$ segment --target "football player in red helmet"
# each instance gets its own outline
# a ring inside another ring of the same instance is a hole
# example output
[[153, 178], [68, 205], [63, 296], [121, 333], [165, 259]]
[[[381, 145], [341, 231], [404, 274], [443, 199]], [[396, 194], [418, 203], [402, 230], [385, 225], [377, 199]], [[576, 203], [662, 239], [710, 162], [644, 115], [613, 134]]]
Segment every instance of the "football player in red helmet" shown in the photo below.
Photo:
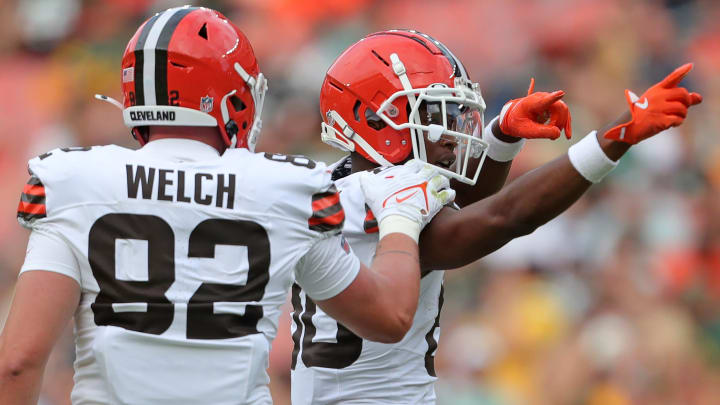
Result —
[[148, 127], [160, 125], [186, 127], [217, 127], [225, 147], [240, 147], [254, 151], [262, 125], [260, 117], [268, 82], [259, 70], [251, 44], [240, 30], [219, 13], [205, 8], [185, 7], [170, 15], [160, 12], [148, 20], [132, 37], [125, 50], [122, 60], [122, 85], [124, 104], [100, 94], [95, 97], [112, 103], [123, 110], [123, 120], [141, 146], [148, 142]]
[[377, 244], [377, 228], [372, 207], [366, 203], [360, 178], [365, 169], [402, 163], [412, 157], [428, 162], [456, 181], [457, 200], [463, 209], [444, 208], [421, 234], [420, 255], [423, 273], [418, 308], [410, 330], [401, 342], [391, 345], [364, 340], [328, 316], [296, 285], [293, 289], [293, 323], [292, 396], [294, 405], [349, 403], [378, 404], [434, 404], [434, 356], [439, 340], [439, 318], [443, 300], [443, 269], [452, 269], [471, 263], [517, 237], [525, 235], [564, 211], [594, 183], [600, 181], [615, 165], [631, 144], [683, 122], [689, 107], [701, 101], [700, 96], [676, 86], [691, 66], [683, 66], [641, 97], [627, 95], [633, 118], [626, 114], [602, 132], [594, 131], [570, 148], [568, 154], [522, 176], [501, 190], [512, 158], [518, 153], [524, 138], [558, 138], [563, 130], [570, 137], [570, 118], [567, 107], [560, 99], [564, 92], [534, 93], [532, 83], [527, 96], [507, 102], [499, 116], [482, 129], [484, 104], [477, 84], [471, 82], [463, 65], [443, 44], [427, 35], [413, 31], [393, 30], [369, 35], [343, 52], [328, 70], [321, 92], [322, 140], [351, 154], [335, 165], [334, 176], [347, 217], [343, 233], [360, 258], [370, 264]]
[[73, 403], [152, 404], [271, 404], [266, 370], [269, 350], [289, 288], [294, 281], [326, 311], [366, 338], [387, 342], [399, 341], [410, 327], [417, 303], [420, 274], [417, 242], [421, 228], [454, 196], [447, 179], [419, 161], [363, 176], [364, 197], [379, 218], [380, 244], [372, 266], [362, 265], [340, 233], [346, 216], [326, 165], [302, 157], [252, 152], [260, 130], [260, 115], [266, 85], [247, 38], [222, 15], [210, 9], [187, 6], [165, 10], [146, 21], [131, 38], [122, 61], [123, 104], [101, 96], [123, 109], [123, 118], [143, 148], [134, 151], [113, 145], [56, 149], [29, 161], [30, 179], [23, 190], [17, 213], [19, 223], [32, 230], [10, 314], [0, 339], [0, 404], [37, 404], [44, 366], [54, 343], [71, 317], [75, 317], [76, 351]]

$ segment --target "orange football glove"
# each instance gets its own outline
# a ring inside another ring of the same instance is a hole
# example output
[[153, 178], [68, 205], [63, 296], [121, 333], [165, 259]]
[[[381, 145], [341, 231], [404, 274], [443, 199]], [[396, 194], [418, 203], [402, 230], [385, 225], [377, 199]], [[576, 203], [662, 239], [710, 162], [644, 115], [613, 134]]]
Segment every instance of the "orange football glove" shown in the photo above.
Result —
[[555, 139], [559, 138], [564, 128], [567, 139], [572, 137], [571, 118], [568, 107], [561, 99], [565, 95], [564, 91], [556, 91], [552, 93], [542, 92], [534, 93], [534, 78], [532, 78], [526, 97], [512, 100], [505, 104], [499, 118], [501, 131], [507, 135], [522, 138], [542, 138]]
[[687, 114], [689, 107], [698, 104], [702, 101], [702, 96], [697, 93], [692, 93], [682, 87], [677, 87], [680, 82], [694, 66], [691, 62], [678, 68], [664, 79], [651, 87], [639, 97], [630, 90], [625, 90], [626, 99], [630, 107], [632, 118], [629, 122], [619, 125], [609, 130], [603, 135], [607, 138], [631, 144], [635, 144], [664, 130], [682, 124]]

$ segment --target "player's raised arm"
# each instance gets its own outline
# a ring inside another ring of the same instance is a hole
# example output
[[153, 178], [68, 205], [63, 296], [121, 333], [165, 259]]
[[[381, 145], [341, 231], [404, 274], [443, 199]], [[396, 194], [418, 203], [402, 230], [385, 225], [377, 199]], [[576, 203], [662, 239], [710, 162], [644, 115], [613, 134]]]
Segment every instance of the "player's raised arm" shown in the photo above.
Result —
[[[564, 91], [546, 92], [534, 92], [535, 80], [531, 79], [527, 95], [521, 98], [511, 100], [504, 105], [499, 116], [490, 121], [483, 132], [483, 140], [489, 144], [487, 154], [481, 170], [481, 176], [483, 180], [474, 185], [454, 181], [450, 184], [457, 193], [456, 202], [462, 207], [473, 203], [494, 194], [504, 186], [507, 177], [513, 160], [525, 143], [525, 139], [535, 139], [539, 138], [556, 139], [560, 137], [561, 131], [565, 131], [565, 135], [569, 140], [572, 135], [570, 111], [567, 106], [561, 99], [564, 95]], [[470, 169], [471, 173], [480, 162], [475, 158], [471, 163]]]
[[[630, 111], [599, 132], [593, 131], [579, 142], [571, 147], [567, 154], [523, 175], [492, 197], [478, 202], [459, 211], [443, 210], [421, 235], [422, 257], [423, 269], [453, 268], [467, 264], [497, 249], [514, 238], [528, 234], [566, 210], [594, 183], [598, 182], [617, 165], [617, 161], [631, 146], [668, 128], [682, 124], [690, 107], [703, 101], [701, 96], [677, 85], [693, 66], [687, 64], [677, 69], [662, 81], [651, 87], [639, 98], [629, 91], [625, 91]], [[454, 243], [440, 243], [452, 239]]]
[[421, 230], [443, 206], [454, 199], [454, 191], [450, 189], [448, 179], [439, 175], [429, 166], [417, 161], [412, 161], [403, 166], [395, 166], [375, 174], [363, 172], [362, 186], [368, 203], [377, 215], [380, 239], [373, 262], [369, 268], [363, 265], [354, 281], [338, 295], [328, 299], [315, 301], [326, 313], [339, 321], [360, 336], [372, 340], [391, 343], [401, 340], [412, 324], [418, 301], [420, 274], [417, 240]]

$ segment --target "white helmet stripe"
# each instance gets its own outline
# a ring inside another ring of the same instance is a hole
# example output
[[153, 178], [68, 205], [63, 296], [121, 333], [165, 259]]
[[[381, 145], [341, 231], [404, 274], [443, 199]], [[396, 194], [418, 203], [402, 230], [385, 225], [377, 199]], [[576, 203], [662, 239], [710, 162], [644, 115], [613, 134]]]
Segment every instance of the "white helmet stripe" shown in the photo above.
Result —
[[142, 70], [144, 93], [145, 100], [144, 105], [156, 105], [155, 76], [155, 50], [160, 34], [170, 18], [182, 8], [173, 8], [165, 11], [159, 16], [152, 27], [149, 32], [143, 48], [144, 60]]

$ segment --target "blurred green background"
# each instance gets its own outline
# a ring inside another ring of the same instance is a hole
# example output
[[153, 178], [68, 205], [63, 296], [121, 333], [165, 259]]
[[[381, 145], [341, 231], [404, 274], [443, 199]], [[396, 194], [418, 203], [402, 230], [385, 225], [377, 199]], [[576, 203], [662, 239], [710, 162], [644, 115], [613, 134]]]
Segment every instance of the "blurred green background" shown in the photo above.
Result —
[[[430, 34], [446, 44], [465, 64], [474, 80], [479, 82], [488, 106], [486, 121], [496, 115], [506, 100], [524, 95], [531, 76], [536, 78], [538, 91], [564, 90], [573, 116], [574, 140], [530, 140], [514, 163], [512, 178], [564, 153], [572, 142], [617, 117], [626, 107], [622, 91], [627, 88], [639, 93], [684, 62], [696, 63], [683, 85], [704, 95], [704, 102], [691, 110], [687, 122], [632, 149], [614, 173], [558, 219], [469, 267], [446, 275], [445, 306], [441, 320], [442, 334], [437, 359], [439, 404], [535, 405], [720, 404], [720, 142], [720, 2], [713, 0], [313, 0], [220, 0], [192, 3], [219, 9], [245, 32], [252, 43], [270, 88], [263, 115], [264, 127], [258, 150], [304, 154], [330, 163], [341, 154], [320, 142], [319, 88], [327, 68], [342, 50], [368, 33], [391, 28], [411, 28]], [[113, 0], [3, 0], [0, 10], [0, 246], [0, 326], [5, 318], [29, 233], [15, 222], [15, 211], [26, 176], [26, 160], [53, 148], [113, 143], [136, 148], [116, 108], [92, 99], [94, 92], [120, 98], [120, 60], [126, 43], [140, 23], [155, 12], [187, 1]], [[53, 354], [47, 370], [41, 405], [69, 404], [74, 351], [71, 326]], [[277, 404], [289, 404], [290, 320], [285, 313], [271, 359], [272, 390]]]

